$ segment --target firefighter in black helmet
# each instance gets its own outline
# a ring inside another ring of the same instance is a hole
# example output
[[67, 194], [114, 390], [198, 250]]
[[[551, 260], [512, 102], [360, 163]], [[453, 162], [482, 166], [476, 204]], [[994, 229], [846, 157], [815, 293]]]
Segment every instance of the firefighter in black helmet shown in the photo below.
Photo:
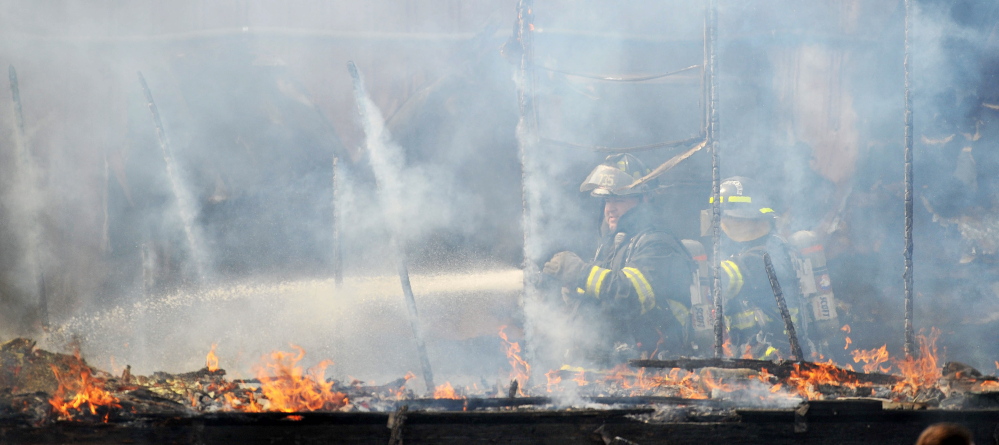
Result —
[[606, 341], [603, 346], [632, 351], [635, 356], [678, 354], [683, 342], [684, 325], [688, 317], [686, 306], [682, 302], [689, 302], [693, 262], [682, 244], [673, 234], [658, 226], [647, 206], [649, 184], [636, 184], [636, 180], [649, 172], [640, 160], [629, 154], [610, 155], [589, 174], [579, 189], [604, 200], [603, 219], [598, 247], [592, 259], [584, 260], [572, 252], [565, 251], [558, 253], [544, 265], [543, 273], [554, 277], [563, 287], [563, 293], [570, 304], [583, 309], [587, 316], [598, 317], [611, 331], [602, 336]]
[[768, 251], [797, 331], [804, 333], [799, 321], [800, 303], [799, 283], [787, 244], [775, 231], [775, 214], [768, 197], [750, 178], [736, 176], [726, 179], [720, 183], [721, 229], [724, 234], [722, 238], [721, 285], [729, 337], [737, 355], [760, 359], [790, 358], [790, 349], [784, 326], [764, 264], [763, 254]]

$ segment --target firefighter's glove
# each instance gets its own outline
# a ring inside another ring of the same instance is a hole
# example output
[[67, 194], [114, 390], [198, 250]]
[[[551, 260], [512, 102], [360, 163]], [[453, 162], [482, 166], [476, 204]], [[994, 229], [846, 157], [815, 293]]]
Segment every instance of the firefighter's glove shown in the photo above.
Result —
[[579, 256], [572, 252], [568, 251], [564, 251], [556, 254], [544, 266], [542, 272], [553, 277], [565, 287], [573, 289], [577, 286], [583, 273], [586, 264]]

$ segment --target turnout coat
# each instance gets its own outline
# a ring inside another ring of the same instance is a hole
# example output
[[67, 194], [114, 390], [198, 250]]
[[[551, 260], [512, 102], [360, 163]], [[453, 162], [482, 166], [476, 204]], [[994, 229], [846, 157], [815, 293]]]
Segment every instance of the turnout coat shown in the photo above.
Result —
[[679, 354], [684, 344], [684, 334], [689, 316], [690, 292], [693, 279], [694, 262], [680, 240], [667, 230], [657, 227], [645, 205], [638, 205], [620, 218], [616, 230], [610, 231], [605, 224], [594, 258], [583, 269], [576, 291], [604, 320], [610, 331], [607, 336], [608, 342], [634, 344], [638, 350], [648, 356], [654, 353]]

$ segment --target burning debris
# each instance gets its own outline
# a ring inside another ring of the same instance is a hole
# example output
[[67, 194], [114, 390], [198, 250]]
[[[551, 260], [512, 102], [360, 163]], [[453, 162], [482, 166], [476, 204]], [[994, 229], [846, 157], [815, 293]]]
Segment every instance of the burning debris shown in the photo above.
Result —
[[435, 388], [431, 398], [419, 398], [407, 385], [413, 373], [378, 387], [356, 380], [348, 383], [325, 378], [325, 369], [333, 363], [327, 359], [306, 370], [300, 364], [306, 351], [294, 345], [291, 351], [274, 351], [256, 369], [254, 379], [228, 379], [213, 346], [206, 356], [206, 366], [198, 371], [176, 374], [157, 372], [150, 376], [133, 375], [127, 366], [119, 377], [91, 367], [79, 356], [54, 353], [36, 348], [34, 340], [16, 339], [0, 346], [1, 416], [40, 425], [58, 421], [119, 422], [152, 416], [187, 418], [214, 413], [394, 412], [402, 407], [423, 411], [536, 410], [653, 406], [649, 421], [675, 421], [679, 418], [731, 415], [735, 408], [791, 408], [811, 402], [864, 399], [881, 402], [885, 407], [932, 408], [999, 407], [999, 380], [961, 363], [949, 362], [941, 366], [936, 346], [939, 330], [919, 338], [921, 353], [918, 358], [890, 359], [884, 347], [868, 351], [853, 351], [853, 359], [864, 372], [838, 366], [831, 361], [824, 363], [727, 359], [636, 360], [605, 371], [566, 366], [545, 373], [545, 382], [532, 381], [529, 364], [519, 356], [519, 343], [510, 341], [503, 330], [499, 332], [511, 364], [509, 385], [457, 387], [448, 382]]

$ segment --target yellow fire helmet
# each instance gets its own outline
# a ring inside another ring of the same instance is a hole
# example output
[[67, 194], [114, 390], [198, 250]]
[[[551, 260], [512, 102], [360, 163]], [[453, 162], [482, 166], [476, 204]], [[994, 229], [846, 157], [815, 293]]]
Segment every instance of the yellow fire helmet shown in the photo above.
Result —
[[[753, 219], [772, 218], [774, 214], [769, 198], [755, 183], [755, 181], [747, 177], [735, 176], [723, 180], [720, 185], [720, 202], [723, 215], [738, 218]], [[713, 201], [713, 197], [709, 199], [709, 203]]]

